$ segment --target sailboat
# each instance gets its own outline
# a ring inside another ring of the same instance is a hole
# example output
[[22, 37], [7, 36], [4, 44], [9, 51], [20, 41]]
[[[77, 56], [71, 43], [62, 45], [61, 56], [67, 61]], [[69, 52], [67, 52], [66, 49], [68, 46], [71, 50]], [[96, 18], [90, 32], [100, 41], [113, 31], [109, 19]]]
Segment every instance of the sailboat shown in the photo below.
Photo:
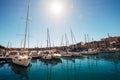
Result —
[[52, 58], [52, 56], [50, 50], [45, 50], [47, 51], [43, 51], [42, 55], [42, 59], [47, 60], [51, 60]]
[[24, 50], [19, 52], [19, 53], [12, 58], [12, 63], [25, 67], [26, 67], [30, 64], [31, 58], [30, 56], [29, 58], [29, 51], [25, 50], [26, 48], [25, 49], [26, 45], [26, 39], [28, 26], [28, 23], [29, 11], [30, 0], [29, 0], [28, 4], [27, 13], [26, 24], [25, 31], [25, 35], [24, 46]]
[[62, 55], [55, 49], [53, 49], [52, 52], [52, 58], [55, 59], [60, 59]]
[[33, 58], [40, 58], [41, 52], [42, 51], [31, 51], [29, 55]]
[[15, 55], [12, 59], [12, 62], [15, 64], [26, 67], [29, 65], [31, 58], [27, 55], [23, 55], [17, 54], [19, 55]]
[[[90, 44], [89, 41], [89, 37], [87, 33], [87, 37], [85, 34], [85, 39], [88, 38], [88, 42], [86, 44], [86, 39], [85, 42], [87, 49], [82, 51], [81, 52], [82, 55], [93, 55], [98, 54], [98, 50], [93, 48], [91, 48], [89, 44]], [[91, 45], [94, 45], [94, 41], [93, 44]], [[93, 40], [93, 39], [92, 38], [92, 40]]]
[[[42, 52], [42, 59], [47, 60], [51, 60], [52, 59], [51, 50], [50, 50], [46, 50]], [[49, 49], [51, 46], [50, 40], [49, 29], [47, 27], [47, 49]], [[48, 45], [48, 43], [49, 43], [49, 44]], [[48, 46], [49, 46], [49, 47], [48, 48]]]
[[61, 54], [58, 53], [57, 50], [53, 49], [50, 49], [51, 45], [49, 31], [48, 27], [47, 29], [47, 48], [48, 50], [43, 51], [42, 55], [42, 59], [48, 60], [55, 59], [60, 59], [61, 58]]
[[[77, 43], [74, 35], [72, 31], [72, 29], [70, 29], [72, 42], [71, 48], [72, 47], [72, 53], [71, 51], [73, 57], [81, 57], [83, 55], [79, 52], [73, 52], [74, 51], [76, 51], [77, 50], [78, 46], [77, 48]], [[74, 43], [75, 41], [75, 45]], [[75, 49], [76, 47], [76, 50]]]
[[65, 51], [62, 51], [61, 54], [63, 57], [71, 57], [73, 55], [71, 54], [73, 53], [69, 52], [68, 47], [68, 41], [67, 34], [65, 34], [66, 46], [66, 47]]

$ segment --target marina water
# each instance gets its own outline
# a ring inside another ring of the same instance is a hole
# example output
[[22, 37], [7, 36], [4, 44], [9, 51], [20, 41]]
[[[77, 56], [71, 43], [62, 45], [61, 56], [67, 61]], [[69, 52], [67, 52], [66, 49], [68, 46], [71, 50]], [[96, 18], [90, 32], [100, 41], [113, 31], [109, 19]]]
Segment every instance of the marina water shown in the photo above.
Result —
[[59, 60], [47, 61], [43, 61], [40, 59], [32, 59], [31, 62], [30, 66], [27, 68], [22, 67], [15, 65], [11, 63], [0, 64], [0, 80], [120, 80], [120, 52], [117, 52], [113, 53], [101, 53], [97, 55], [92, 55], [80, 57], [70, 57], [62, 58]]

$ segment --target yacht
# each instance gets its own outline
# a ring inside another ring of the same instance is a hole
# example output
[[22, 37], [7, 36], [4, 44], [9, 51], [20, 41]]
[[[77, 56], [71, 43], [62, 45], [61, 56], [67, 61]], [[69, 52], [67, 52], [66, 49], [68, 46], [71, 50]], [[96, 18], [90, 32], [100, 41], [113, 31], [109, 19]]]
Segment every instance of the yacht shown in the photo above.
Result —
[[52, 57], [55, 59], [60, 59], [61, 58], [61, 54], [57, 53], [53, 53], [55, 54], [52, 54]]
[[82, 57], [82, 54], [79, 52], [71, 52], [73, 57]]
[[[28, 5], [27, 12], [26, 23], [25, 34], [24, 38], [25, 36], [24, 41], [24, 49], [22, 50], [16, 55], [12, 58], [12, 62], [15, 64], [26, 67], [28, 66], [31, 60], [31, 57], [29, 56], [29, 52], [30, 51], [26, 50], [27, 49], [26, 46], [26, 39], [27, 35], [29, 35], [29, 33], [27, 34], [28, 29], [29, 30], [28, 26], [29, 28], [28, 24], [29, 25], [28, 19], [29, 21], [28, 17], [29, 19], [29, 12], [30, 0], [28, 0]], [[29, 40], [29, 36], [28, 36], [28, 41]], [[29, 45], [29, 41], [28, 42]], [[29, 46], [28, 47], [29, 49]]]
[[42, 53], [42, 59], [47, 60], [51, 60], [52, 58], [52, 56], [50, 52], [49, 51], [45, 51], [43, 52]]
[[19, 55], [15, 55], [12, 59], [12, 63], [25, 67], [27, 67], [30, 63], [31, 59], [28, 55], [24, 54], [23, 55], [17, 54]]
[[82, 51], [81, 54], [84, 55], [93, 55], [98, 54], [98, 50], [96, 49], [89, 49], [86, 51]]
[[60, 59], [62, 55], [57, 51], [56, 50], [52, 50], [52, 58], [55, 59]]
[[10, 51], [6, 52], [6, 56], [5, 54], [6, 59], [12, 59], [16, 54], [17, 56], [19, 52], [14, 50], [15, 51]]
[[40, 52], [36, 51], [31, 51], [30, 54], [31, 57], [34, 58], [39, 58], [40, 56]]
[[61, 51], [62, 58], [63, 57], [71, 57], [72, 55], [72, 53], [67, 50], [65, 51]]

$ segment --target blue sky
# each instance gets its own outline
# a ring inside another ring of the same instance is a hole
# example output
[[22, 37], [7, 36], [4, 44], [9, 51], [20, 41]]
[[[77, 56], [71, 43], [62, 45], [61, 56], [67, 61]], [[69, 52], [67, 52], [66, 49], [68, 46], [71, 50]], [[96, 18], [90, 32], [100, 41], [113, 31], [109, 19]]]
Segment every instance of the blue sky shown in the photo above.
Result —
[[[30, 47], [36, 47], [38, 41], [38, 47], [41, 47], [41, 44], [44, 48], [46, 45], [46, 41], [47, 27], [49, 28], [51, 43], [53, 43], [53, 41], [56, 46], [60, 45], [62, 34], [63, 36], [66, 32], [70, 45], [71, 44], [71, 40], [70, 29], [71, 28], [74, 34], [77, 41], [78, 42], [84, 41], [84, 34], [89, 34], [89, 37], [92, 38], [93, 36], [94, 40], [99, 40], [102, 38], [107, 37], [107, 33], [109, 33], [111, 37], [112, 36], [120, 36], [120, 0], [31, 0], [30, 5], [30, 13], [29, 17], [30, 21], [29, 23], [30, 35]], [[25, 28], [25, 21], [27, 9], [28, 0], [0, 0], [0, 44], [7, 47], [8, 41], [12, 44], [12, 47], [21, 47], [21, 41], [25, 40], [24, 39], [24, 36], [19, 36], [16, 34], [24, 34]], [[50, 9], [50, 4], [55, 3], [53, 2], [57, 2], [61, 4], [62, 6], [61, 14], [59, 15], [54, 15]], [[65, 39], [64, 42], [65, 44]]]

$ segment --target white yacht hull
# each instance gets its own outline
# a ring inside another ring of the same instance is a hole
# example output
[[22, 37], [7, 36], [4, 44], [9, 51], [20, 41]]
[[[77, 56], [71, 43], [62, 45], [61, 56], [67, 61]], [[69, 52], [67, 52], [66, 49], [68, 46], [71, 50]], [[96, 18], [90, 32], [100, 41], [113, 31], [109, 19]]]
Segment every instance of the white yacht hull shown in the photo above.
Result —
[[31, 59], [23, 59], [15, 58], [16, 57], [12, 58], [12, 62], [15, 64], [26, 67], [30, 64]]
[[71, 57], [72, 55], [72, 53], [68, 52], [63, 52], [61, 53], [62, 57]]
[[51, 56], [55, 59], [60, 59], [61, 58], [61, 54], [54, 54]]
[[43, 56], [42, 54], [42, 59], [49, 60], [53, 59], [51, 58], [53, 57], [49, 54], [46, 55], [45, 53]]

